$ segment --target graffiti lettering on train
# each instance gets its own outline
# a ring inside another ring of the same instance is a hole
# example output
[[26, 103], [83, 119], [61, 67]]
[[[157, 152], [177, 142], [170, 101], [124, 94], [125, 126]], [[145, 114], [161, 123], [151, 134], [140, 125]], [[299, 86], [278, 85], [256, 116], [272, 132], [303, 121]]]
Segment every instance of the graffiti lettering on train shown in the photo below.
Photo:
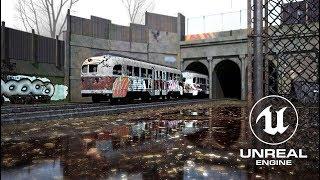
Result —
[[6, 101], [10, 101], [12, 103], [22, 103], [43, 102], [47, 102], [51, 100], [61, 100], [65, 99], [68, 93], [68, 87], [58, 84], [54, 85], [48, 78], [33, 77], [21, 75], [17, 75], [15, 76], [8, 76], [6, 81], [1, 78], [1, 95], [4, 96]]
[[113, 94], [112, 94], [114, 98], [117, 97], [126, 97], [128, 90], [128, 86], [129, 88], [130, 81], [128, 77], [120, 77], [116, 79], [113, 85]]
[[81, 80], [81, 87], [82, 89], [93, 90], [111, 90], [114, 82], [116, 78], [114, 77], [106, 76], [108, 77], [82, 77]]

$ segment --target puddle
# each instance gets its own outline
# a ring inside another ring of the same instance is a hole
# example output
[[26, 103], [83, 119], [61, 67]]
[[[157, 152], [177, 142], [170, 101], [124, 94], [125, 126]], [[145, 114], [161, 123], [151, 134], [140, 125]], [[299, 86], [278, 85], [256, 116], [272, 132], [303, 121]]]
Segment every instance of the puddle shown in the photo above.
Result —
[[[273, 169], [263, 169], [253, 170], [249, 167], [249, 163], [239, 158], [237, 146], [243, 133], [241, 123], [246, 117], [244, 109], [239, 107], [217, 108], [191, 110], [184, 110], [165, 113], [160, 116], [141, 117], [140, 119], [117, 119], [104, 124], [97, 130], [88, 129], [82, 133], [68, 134], [54, 138], [43, 136], [26, 140], [13, 140], [2, 142], [1, 160], [1, 179], [76, 179], [87, 176], [92, 178], [115, 179], [205, 179], [209, 177], [213, 179], [274, 179], [306, 177], [295, 172], [287, 174], [287, 170]], [[318, 174], [310, 173], [311, 178], [317, 178]]]

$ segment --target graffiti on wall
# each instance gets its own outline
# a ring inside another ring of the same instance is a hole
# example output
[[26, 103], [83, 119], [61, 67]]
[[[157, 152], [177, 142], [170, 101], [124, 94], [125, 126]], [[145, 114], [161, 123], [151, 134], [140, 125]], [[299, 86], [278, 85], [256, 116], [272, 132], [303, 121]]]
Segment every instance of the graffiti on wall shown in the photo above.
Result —
[[165, 56], [164, 59], [165, 62], [169, 64], [173, 64], [176, 63], [176, 58], [173, 56]]
[[43, 102], [47, 102], [51, 100], [61, 100], [65, 99], [68, 93], [68, 87], [64, 85], [60, 85], [58, 84], [54, 85], [48, 78], [33, 77], [21, 75], [14, 76], [7, 76], [6, 80], [1, 79], [1, 95], [6, 98], [4, 99], [13, 103], [22, 103]]
[[211, 39], [216, 38], [216, 33], [212, 32], [208, 33], [204, 33], [198, 34], [186, 35], [185, 37], [185, 41], [192, 41], [196, 40]]

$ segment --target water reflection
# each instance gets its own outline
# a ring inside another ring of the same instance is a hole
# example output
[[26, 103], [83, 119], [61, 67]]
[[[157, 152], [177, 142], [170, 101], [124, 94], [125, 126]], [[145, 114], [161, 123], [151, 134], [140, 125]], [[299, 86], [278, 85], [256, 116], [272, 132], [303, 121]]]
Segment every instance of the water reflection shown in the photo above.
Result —
[[247, 179], [271, 177], [270, 174], [258, 174], [249, 170], [246, 162], [238, 157], [238, 150], [231, 147], [239, 141], [241, 134], [242, 121], [245, 115], [239, 106], [229, 109], [213, 108], [207, 109], [178, 111], [173, 114], [169, 113], [157, 118], [148, 118], [136, 120], [127, 120], [121, 119], [110, 122], [96, 132], [89, 132], [81, 134], [74, 133], [69, 135], [51, 139], [45, 137], [23, 141], [9, 141], [3, 144], [1, 152], [2, 179], [58, 179], [62, 178], [73, 179], [80, 179], [84, 177], [108, 179], [208, 179]]
[[230, 180], [231, 179], [243, 180], [248, 179], [248, 172], [244, 170], [241, 169], [237, 169], [219, 165], [211, 165], [213, 166], [207, 165], [199, 164], [192, 161], [187, 161], [184, 166], [184, 174], [183, 179], [189, 180], [194, 179], [208, 179], [210, 176], [210, 180], [211, 179]]
[[27, 166], [23, 167], [18, 167], [6, 170], [1, 170], [1, 179], [62, 179], [63, 177], [63, 168], [60, 160], [56, 160], [54, 159], [52, 160], [48, 160], [34, 161], [32, 165]]

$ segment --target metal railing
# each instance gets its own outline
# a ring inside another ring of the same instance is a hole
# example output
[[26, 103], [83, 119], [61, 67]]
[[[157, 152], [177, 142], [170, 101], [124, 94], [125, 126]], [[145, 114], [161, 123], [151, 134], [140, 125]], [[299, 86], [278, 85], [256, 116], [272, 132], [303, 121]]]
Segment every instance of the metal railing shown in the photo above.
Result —
[[222, 13], [207, 15], [195, 17], [190, 17], [186, 19], [186, 35], [197, 34], [212, 32], [226, 31], [228, 30], [245, 29], [247, 26], [247, 10], [245, 9], [241, 9], [241, 10]]

